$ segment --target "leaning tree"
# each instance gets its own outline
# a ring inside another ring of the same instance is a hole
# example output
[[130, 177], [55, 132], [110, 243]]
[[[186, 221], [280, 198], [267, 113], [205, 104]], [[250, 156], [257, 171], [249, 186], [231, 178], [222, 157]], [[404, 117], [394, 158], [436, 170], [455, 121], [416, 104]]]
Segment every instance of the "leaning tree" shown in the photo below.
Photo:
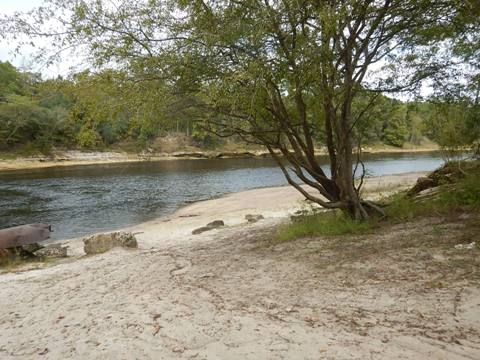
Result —
[[[241, 0], [146, 0], [134, 2], [126, 0], [47, 0], [47, 5], [27, 14], [18, 14], [2, 21], [6, 32], [51, 38], [60, 49], [76, 47], [87, 52], [94, 65], [123, 68], [137, 80], [162, 79], [170, 84], [173, 91], [194, 93], [199, 107], [204, 110], [203, 127], [222, 136], [238, 136], [247, 141], [264, 145], [278, 164], [289, 183], [310, 200], [324, 207], [342, 209], [358, 220], [368, 218], [373, 211], [382, 211], [376, 204], [362, 199], [360, 192], [364, 172], [361, 161], [357, 126], [375, 103], [380, 94], [417, 89], [421, 81], [438, 73], [450, 59], [441, 56], [447, 34], [438, 30], [453, 20], [459, 11], [467, 11], [474, 2], [449, 0]], [[330, 162], [328, 171], [322, 168], [314, 152], [318, 142], [325, 146]]]

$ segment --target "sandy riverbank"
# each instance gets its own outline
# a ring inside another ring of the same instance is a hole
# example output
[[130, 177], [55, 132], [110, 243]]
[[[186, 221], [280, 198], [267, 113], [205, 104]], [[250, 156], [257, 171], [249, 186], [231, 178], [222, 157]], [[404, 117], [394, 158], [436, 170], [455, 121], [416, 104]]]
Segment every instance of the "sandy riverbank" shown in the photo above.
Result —
[[[230, 194], [215, 199], [196, 202], [180, 209], [171, 215], [123, 229], [135, 233], [141, 247], [147, 248], [151, 247], [173, 245], [197, 240], [204, 237], [210, 238], [210, 232], [202, 235], [192, 235], [191, 231], [215, 220], [223, 220], [229, 229], [246, 224], [245, 215], [250, 214], [261, 214], [266, 218], [281, 221], [298, 210], [303, 209], [307, 206], [302, 195], [291, 186], [281, 186], [249, 190]], [[369, 197], [376, 198], [381, 197], [392, 192], [407, 188], [413, 184], [417, 178], [425, 174], [421, 171], [403, 174], [379, 176], [365, 179], [364, 191]], [[76, 256], [83, 255], [83, 244], [80, 239], [73, 239], [69, 241], [71, 249], [71, 254]], [[305, 187], [310, 191], [313, 189]]]
[[[260, 158], [269, 156], [266, 151], [230, 152], [206, 151], [165, 153], [149, 154], [136, 154], [121, 152], [94, 152], [66, 151], [49, 157], [41, 156], [26, 158], [4, 159], [0, 157], [0, 171], [8, 171], [58, 167], [109, 164], [148, 161], [161, 161], [185, 159], [204, 159], [227, 158]], [[405, 149], [392, 147], [376, 148], [365, 148], [364, 154], [383, 153], [416, 153], [438, 151], [438, 146], [428, 145], [430, 146], [414, 147]], [[318, 150], [317, 155], [326, 155], [325, 151]]]
[[[302, 207], [302, 197], [289, 187], [252, 190], [190, 205], [167, 217], [126, 229], [138, 233], [139, 250], [117, 249], [101, 255], [77, 258], [37, 270], [0, 275], [0, 358], [7, 359], [355, 359], [477, 359], [480, 355], [480, 290], [473, 274], [478, 277], [477, 253], [452, 251], [454, 243], [461, 241], [469, 226], [479, 226], [478, 216], [463, 221], [437, 218], [424, 219], [383, 229], [371, 234], [354, 237], [305, 239], [290, 243], [279, 243], [274, 239], [275, 228], [290, 213]], [[366, 190], [373, 197], [399, 187], [411, 185], [420, 173], [371, 178], [367, 181]], [[227, 227], [198, 235], [191, 235], [191, 230], [214, 219], [223, 219]], [[244, 219], [245, 213], [261, 213], [266, 219], [254, 224], [247, 224]], [[461, 260], [473, 268], [460, 273], [454, 265]], [[80, 242], [71, 241], [72, 254], [81, 256]]]

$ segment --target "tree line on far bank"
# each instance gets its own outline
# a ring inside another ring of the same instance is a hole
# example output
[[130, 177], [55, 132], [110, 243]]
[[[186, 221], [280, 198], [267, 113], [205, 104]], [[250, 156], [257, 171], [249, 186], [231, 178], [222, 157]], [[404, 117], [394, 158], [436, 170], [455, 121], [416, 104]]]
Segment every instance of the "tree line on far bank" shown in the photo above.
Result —
[[[113, 146], [126, 147], [139, 151], [152, 146], [156, 139], [171, 134], [182, 134], [192, 138], [193, 143], [202, 148], [215, 148], [222, 141], [203, 129], [201, 125], [206, 115], [198, 105], [201, 101], [197, 96], [173, 92], [166, 84], [159, 80], [139, 82], [119, 71], [108, 70], [97, 73], [82, 72], [69, 77], [44, 80], [39, 74], [19, 70], [8, 62], [0, 62], [0, 149], [7, 152], [20, 150], [48, 153], [54, 148], [67, 149], [107, 149]], [[363, 146], [383, 144], [401, 148], [407, 144], [420, 145], [426, 141], [433, 141], [447, 148], [459, 148], [473, 143], [478, 137], [480, 130], [476, 122], [478, 115], [478, 105], [465, 104], [461, 99], [432, 98], [422, 101], [406, 102], [380, 95], [355, 130], [358, 141]], [[325, 136], [320, 126], [315, 137], [320, 145], [325, 142]], [[367, 94], [355, 100], [360, 104], [368, 100]]]

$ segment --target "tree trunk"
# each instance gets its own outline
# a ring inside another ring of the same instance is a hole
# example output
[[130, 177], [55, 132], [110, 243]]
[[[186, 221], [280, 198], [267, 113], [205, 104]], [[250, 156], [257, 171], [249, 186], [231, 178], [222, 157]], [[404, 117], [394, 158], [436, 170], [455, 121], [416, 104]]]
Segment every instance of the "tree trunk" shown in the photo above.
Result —
[[358, 192], [355, 188], [353, 169], [353, 153], [352, 138], [350, 126], [351, 108], [351, 97], [347, 97], [344, 101], [342, 112], [339, 116], [332, 110], [333, 106], [331, 101], [324, 102], [326, 118], [325, 128], [327, 135], [327, 146], [331, 163], [332, 179], [335, 183], [339, 193], [338, 197], [343, 206], [341, 209], [354, 219], [359, 221], [368, 219], [369, 215], [365, 208], [364, 203], [360, 198]]
[[344, 139], [344, 141], [341, 145], [339, 160], [340, 164], [339, 165], [337, 177], [337, 185], [340, 190], [340, 201], [345, 204], [345, 210], [354, 220], [364, 220], [369, 218], [368, 213], [363, 205], [358, 193], [355, 188], [353, 172], [352, 150], [351, 139]]

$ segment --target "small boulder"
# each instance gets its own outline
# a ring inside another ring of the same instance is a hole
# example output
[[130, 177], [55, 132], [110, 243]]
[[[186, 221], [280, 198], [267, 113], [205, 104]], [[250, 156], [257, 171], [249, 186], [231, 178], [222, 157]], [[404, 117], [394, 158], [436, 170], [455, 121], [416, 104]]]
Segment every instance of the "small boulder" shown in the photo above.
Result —
[[458, 244], [454, 246], [455, 249], [460, 250], [471, 250], [475, 248], [476, 246], [476, 242], [470, 242], [472, 243], [462, 244]]
[[245, 214], [245, 219], [250, 223], [254, 223], [259, 221], [263, 219], [264, 219], [263, 215], [259, 214], [247, 214], [246, 216]]
[[83, 240], [84, 244], [84, 250], [86, 254], [97, 254], [105, 252], [115, 247], [137, 248], [138, 246], [137, 240], [133, 234], [128, 232], [116, 232], [112, 233], [104, 234], [99, 234], [88, 237]]
[[63, 246], [60, 244], [52, 244], [47, 246], [46, 246], [34, 252], [34, 255], [39, 257], [58, 258], [62, 258], [67, 257], [67, 251], [68, 247], [67, 246]]
[[212, 228], [205, 226], [198, 228], [193, 230], [192, 233], [194, 235], [196, 235], [207, 231], [212, 230]]
[[221, 227], [222, 227], [225, 225], [223, 221], [221, 220], [216, 220], [214, 221], [209, 223], [205, 226], [198, 228], [192, 231], [193, 236], [194, 235], [198, 234], [215, 229]]
[[223, 221], [224, 220], [216, 220], [214, 221], [209, 223], [208, 222], [207, 227], [213, 228], [211, 229], [221, 227], [225, 225]]

